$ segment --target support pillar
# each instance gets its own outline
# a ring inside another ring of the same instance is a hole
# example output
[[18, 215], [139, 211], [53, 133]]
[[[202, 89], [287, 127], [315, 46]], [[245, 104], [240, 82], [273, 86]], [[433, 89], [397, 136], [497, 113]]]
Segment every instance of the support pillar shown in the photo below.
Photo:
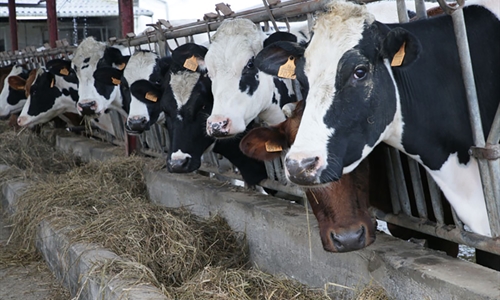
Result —
[[58, 40], [57, 16], [56, 5], [56, 0], [46, 0], [47, 18], [48, 27], [49, 35], [49, 43], [52, 48], [56, 48], [56, 40]]
[[18, 34], [16, 17], [15, 0], [8, 0], [9, 19], [9, 23], [11, 40], [11, 50], [13, 51], [18, 50]]

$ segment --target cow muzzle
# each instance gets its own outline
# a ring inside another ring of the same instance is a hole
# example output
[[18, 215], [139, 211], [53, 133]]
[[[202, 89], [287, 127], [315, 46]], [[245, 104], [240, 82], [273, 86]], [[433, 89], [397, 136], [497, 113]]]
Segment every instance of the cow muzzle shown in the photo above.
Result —
[[290, 181], [297, 184], [302, 185], [312, 185], [319, 184], [320, 168], [320, 158], [317, 156], [299, 159], [295, 159], [288, 157], [285, 160], [286, 172]]
[[183, 157], [185, 158], [175, 159], [171, 159], [167, 160], [167, 167], [169, 172], [174, 173], [186, 173], [190, 172], [190, 164], [191, 158], [189, 157]]
[[212, 116], [207, 119], [207, 134], [210, 136], [216, 137], [217, 138], [226, 137], [230, 135], [231, 120], [230, 119], [223, 116]]
[[77, 107], [78, 111], [83, 115], [96, 115], [97, 105], [96, 101], [91, 101], [87, 102], [78, 102]]
[[144, 117], [132, 117], [127, 120], [126, 125], [126, 131], [131, 134], [140, 134], [149, 129], [148, 122], [148, 120]]
[[373, 243], [375, 239], [375, 235], [369, 233], [371, 229], [367, 229], [364, 225], [358, 227], [348, 228], [344, 230], [336, 232], [334, 231], [329, 232], [328, 236], [322, 236], [322, 240], [323, 246], [326, 251], [333, 252], [346, 252], [358, 250], [364, 248]]

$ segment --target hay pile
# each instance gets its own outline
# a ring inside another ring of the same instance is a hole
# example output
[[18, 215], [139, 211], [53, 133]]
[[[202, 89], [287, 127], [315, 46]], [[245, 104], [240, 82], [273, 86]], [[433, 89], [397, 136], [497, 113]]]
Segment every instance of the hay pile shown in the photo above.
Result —
[[[297, 282], [278, 278], [249, 267], [247, 247], [243, 236], [232, 231], [224, 220], [217, 216], [207, 219], [202, 219], [192, 215], [186, 209], [169, 209], [151, 204], [146, 198], [144, 169], [157, 169], [164, 165], [163, 160], [155, 160], [138, 157], [116, 158], [103, 162], [93, 162], [84, 164], [49, 148], [52, 157], [41, 165], [37, 165], [38, 155], [49, 156], [36, 148], [43, 143], [29, 132], [23, 142], [13, 141], [13, 147], [2, 140], [2, 149], [12, 149], [3, 160], [11, 163], [16, 153], [22, 153], [22, 166], [34, 173], [45, 176], [31, 176], [34, 181], [17, 204], [16, 213], [9, 218], [13, 226], [13, 242], [19, 244], [18, 251], [10, 256], [11, 260], [21, 262], [40, 258], [35, 246], [35, 235], [37, 226], [43, 219], [48, 220], [57, 228], [72, 228], [67, 234], [75, 242], [89, 242], [102, 245], [122, 257], [126, 261], [113, 261], [93, 270], [91, 276], [98, 280], [105, 275], [133, 279], [138, 284], [151, 284], [161, 289], [171, 299], [330, 299], [323, 290], [311, 290]], [[57, 168], [53, 170], [43, 169], [44, 165]]]

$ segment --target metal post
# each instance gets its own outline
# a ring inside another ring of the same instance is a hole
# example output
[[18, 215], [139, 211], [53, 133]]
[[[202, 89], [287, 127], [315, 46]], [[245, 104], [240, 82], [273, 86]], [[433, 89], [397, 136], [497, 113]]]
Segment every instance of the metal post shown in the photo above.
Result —
[[399, 23], [405, 23], [409, 22], [409, 19], [407, 10], [405, 0], [397, 0], [397, 8]]
[[58, 40], [57, 18], [56, 4], [55, 0], [46, 0], [47, 19], [49, 35], [49, 43], [52, 48], [56, 48], [56, 40]]
[[122, 36], [125, 37], [127, 33], [134, 32], [134, 21], [133, 4], [133, 0], [120, 0], [118, 1], [119, 5], [119, 12], [121, 23], [121, 28]]
[[415, 8], [416, 14], [418, 19], [426, 19], [427, 17], [427, 13], [424, 0], [415, 0]]
[[11, 50], [13, 51], [18, 50], [18, 42], [16, 14], [15, 4], [15, 0], [8, 0], [9, 19], [9, 23], [11, 40]]
[[[486, 147], [485, 137], [483, 131], [478, 101], [471, 60], [463, 10], [465, 0], [457, 0], [458, 8], [453, 8], [447, 5], [444, 0], [437, 0], [445, 12], [451, 14], [459, 55], [466, 93], [473, 138], [476, 147]], [[487, 211], [492, 237], [496, 237], [500, 236], [500, 203], [497, 203], [495, 197], [499, 192], [494, 190], [493, 179], [490, 172], [489, 163], [483, 159], [477, 159], [480, 171]], [[490, 163], [492, 168], [493, 174], [499, 174], [498, 169], [499, 167], [498, 162], [492, 161]], [[498, 182], [494, 185], [498, 187]]]

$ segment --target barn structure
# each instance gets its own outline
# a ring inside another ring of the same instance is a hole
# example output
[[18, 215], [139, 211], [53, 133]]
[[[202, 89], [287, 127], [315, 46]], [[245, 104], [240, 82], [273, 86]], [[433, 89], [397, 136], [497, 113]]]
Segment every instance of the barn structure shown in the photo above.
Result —
[[[150, 23], [150, 30], [141, 35], [134, 35], [134, 20], [141, 16], [152, 16], [151, 11], [140, 8], [132, 0], [119, 0], [119, 8], [111, 5], [109, 0], [69, 2], [65, 6], [55, 0], [39, 1], [12, 1], [0, 1], [0, 51], [0, 57], [3, 67], [15, 63], [44, 64], [52, 58], [70, 58], [81, 38], [91, 35], [111, 45], [121, 45], [133, 51], [140, 48], [167, 55], [178, 46], [193, 40], [193, 35], [206, 36], [209, 41], [212, 33], [217, 30], [223, 20], [240, 17], [249, 19], [265, 28], [288, 28], [293, 21], [314, 22], [314, 13], [322, 8], [326, 0], [267, 0], [262, 7], [240, 12], [233, 12], [228, 4], [220, 3], [215, 5], [215, 12], [206, 13], [198, 22], [174, 26], [164, 18]], [[165, 173], [151, 175], [150, 195], [154, 202], [169, 206], [191, 205], [196, 213], [207, 216], [215, 211], [225, 211], [226, 217], [247, 220], [246, 214], [258, 215], [259, 220], [248, 218], [256, 223], [257, 229], [249, 232], [256, 264], [267, 265], [274, 273], [282, 272], [314, 286], [327, 285], [321, 278], [336, 271], [350, 278], [353, 272], [342, 259], [352, 260], [353, 268], [359, 268], [386, 284], [392, 296], [401, 300], [404, 296], [400, 293], [410, 293], [415, 300], [426, 293], [413, 290], [414, 286], [399, 277], [407, 275], [412, 281], [417, 280], [412, 272], [417, 272], [420, 277], [438, 278], [446, 283], [438, 287], [424, 280], [416, 285], [423, 290], [429, 288], [431, 297], [439, 297], [439, 291], [445, 291], [447, 300], [455, 297], [494, 298], [494, 293], [500, 293], [498, 282], [500, 271], [486, 271], [475, 265], [471, 270], [485, 277], [484, 286], [480, 286], [481, 279], [475, 281], [471, 291], [452, 292], [458, 286], [463, 286], [464, 280], [441, 274], [456, 272], [447, 268], [448, 260], [425, 259], [426, 253], [414, 254], [400, 253], [390, 241], [376, 249], [377, 254], [362, 250], [353, 255], [327, 253], [314, 247], [307, 249], [294, 249], [294, 242], [305, 237], [302, 231], [294, 232], [285, 215], [282, 220], [266, 220], [277, 216], [265, 210], [266, 204], [256, 204], [255, 210], [248, 209], [249, 201], [238, 202], [238, 196], [211, 195], [213, 188], [185, 196], [194, 186], [201, 189], [203, 179], [188, 180]], [[476, 249], [498, 268], [500, 263], [500, 182], [499, 142], [500, 138], [500, 107], [488, 137], [483, 137], [475, 95], [471, 94], [469, 107], [476, 140], [469, 153], [479, 161], [492, 237], [471, 233], [453, 211], [453, 224], [445, 223], [443, 208], [444, 198], [436, 183], [419, 167], [417, 162], [388, 147], [385, 158], [390, 186], [390, 201], [394, 211], [383, 211], [372, 207], [371, 212], [377, 219]], [[136, 136], [126, 134], [124, 112], [113, 112], [114, 134], [96, 131], [92, 134], [107, 143], [122, 148], [125, 154], [135, 152], [163, 158], [169, 150], [168, 134], [161, 125], [156, 124], [146, 133]], [[463, 42], [464, 32], [462, 8], [465, 0], [459, 0], [454, 8], [439, 0], [442, 9], [453, 17], [467, 90], [475, 90], [467, 44]], [[297, 202], [305, 196], [303, 190], [287, 181], [284, 175], [282, 159], [266, 163], [268, 178], [260, 183], [262, 187], [276, 190]], [[232, 181], [241, 180], [240, 174], [227, 160], [210, 152], [206, 152], [199, 173]], [[401, 22], [408, 22], [407, 8], [404, 1], [396, 0]], [[424, 1], [416, 0], [415, 12], [419, 18], [426, 18]], [[246, 230], [247, 225], [236, 220], [229, 220], [239, 230]], [[73, 140], [61, 139], [60, 146], [69, 149]], [[324, 265], [318, 261], [312, 262], [312, 257], [328, 262]], [[286, 244], [285, 248], [278, 248], [277, 243]], [[354, 2], [363, 3], [374, 2], [359, 0]], [[45, 49], [35, 49], [47, 43]], [[6, 32], [10, 26], [11, 39]], [[167, 193], [172, 200], [163, 199]], [[223, 201], [237, 203], [232, 206]], [[405, 259], [413, 263], [406, 266]], [[57, 25], [50, 21], [57, 18]], [[302, 240], [297, 244], [309, 244]], [[90, 154], [92, 150], [81, 150]], [[418, 272], [411, 268], [422, 268]], [[424, 256], [419, 262], [418, 255]], [[310, 268], [304, 272], [296, 271]], [[17, 18], [12, 17], [14, 10]]]

